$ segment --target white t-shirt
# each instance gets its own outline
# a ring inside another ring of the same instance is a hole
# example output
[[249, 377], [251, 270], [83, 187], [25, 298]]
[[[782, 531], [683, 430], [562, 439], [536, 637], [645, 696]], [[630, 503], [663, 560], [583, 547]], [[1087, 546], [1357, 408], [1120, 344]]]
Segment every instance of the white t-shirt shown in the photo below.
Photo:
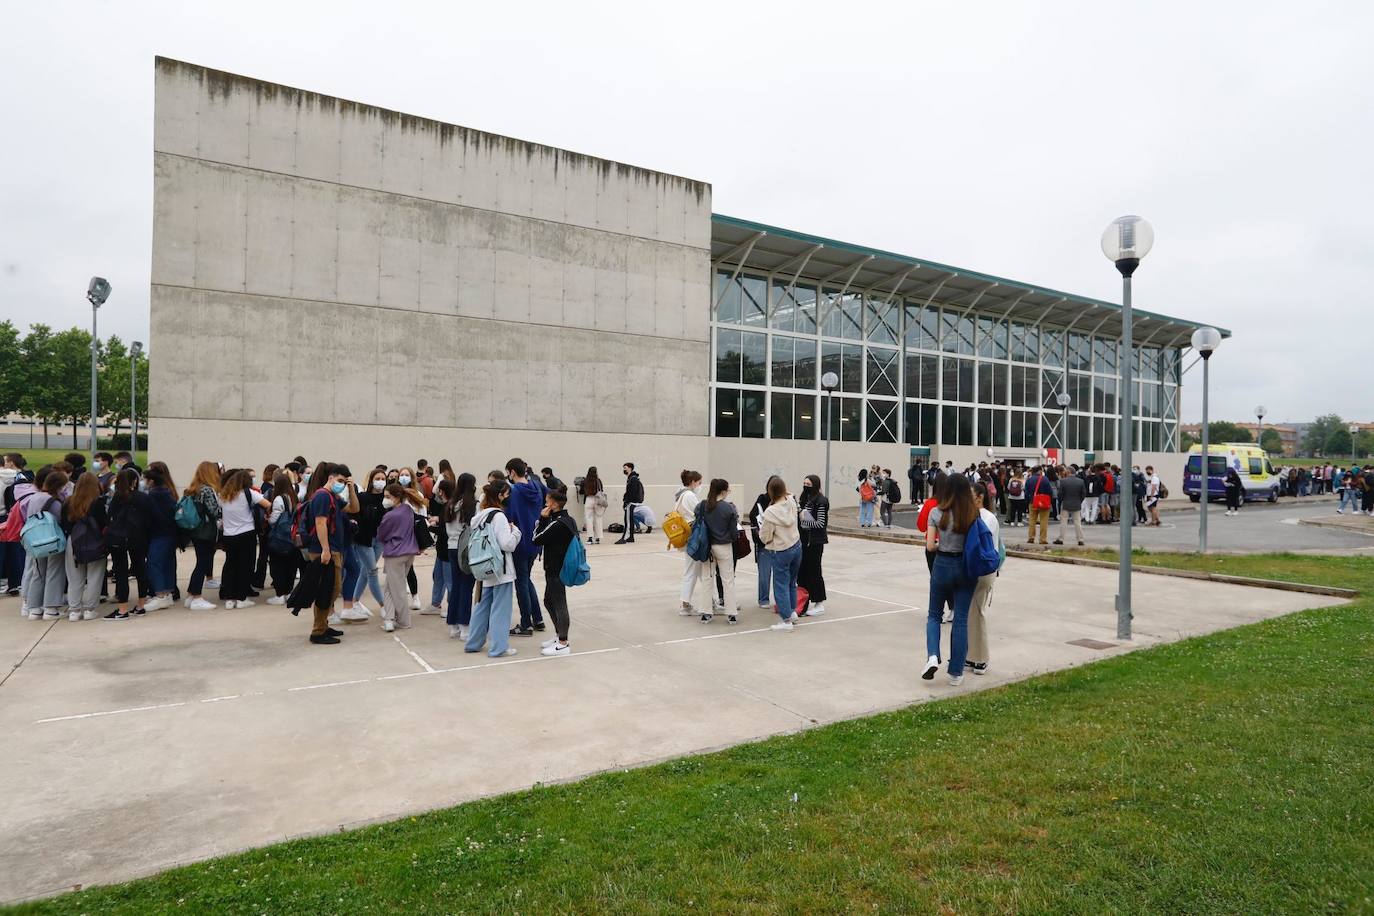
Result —
[[287, 511], [286, 502], [284, 496], [277, 496], [273, 498], [269, 515], [269, 524], [276, 522], [283, 512]]
[[226, 537], [252, 532], [254, 528], [252, 506], [264, 499], [258, 490], [247, 490], [230, 500], [221, 500], [223, 532]]
[[1002, 540], [1000, 532], [1000, 524], [995, 514], [985, 507], [980, 510], [980, 517], [993, 535], [996, 543], [1000, 549], [1002, 545]]
[[1147, 481], [1147, 497], [1154, 498], [1158, 497], [1161, 481], [1158, 475], [1151, 475]]

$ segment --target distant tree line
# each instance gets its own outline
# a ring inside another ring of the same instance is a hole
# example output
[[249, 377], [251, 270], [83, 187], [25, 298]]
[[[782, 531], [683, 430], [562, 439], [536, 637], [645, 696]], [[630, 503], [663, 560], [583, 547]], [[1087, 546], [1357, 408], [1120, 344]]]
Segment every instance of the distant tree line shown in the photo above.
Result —
[[[16, 413], [37, 419], [43, 426], [43, 447], [49, 447], [50, 426], [71, 425], [73, 449], [78, 429], [90, 423], [90, 331], [74, 327], [59, 332], [44, 324], [34, 324], [23, 334], [10, 320], [0, 322], [0, 416]], [[131, 369], [129, 348], [119, 337], [114, 335], [97, 342], [98, 422], [117, 431], [130, 420], [131, 398]], [[138, 358], [135, 377], [137, 381], [136, 401], [140, 425], [146, 422], [148, 383], [148, 356], [146, 349]]]

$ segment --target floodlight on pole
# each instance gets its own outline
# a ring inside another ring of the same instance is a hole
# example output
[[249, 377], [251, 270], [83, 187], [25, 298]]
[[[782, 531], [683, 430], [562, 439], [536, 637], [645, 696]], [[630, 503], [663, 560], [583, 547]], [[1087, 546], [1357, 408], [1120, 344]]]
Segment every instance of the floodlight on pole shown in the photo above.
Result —
[[[1123, 279], [1123, 291], [1121, 315], [1122, 327], [1121, 394], [1121, 462], [1123, 468], [1131, 468], [1133, 428], [1132, 366], [1135, 360], [1132, 319], [1132, 275], [1152, 248], [1154, 235], [1151, 225], [1140, 216], [1126, 215], [1113, 220], [1105, 229], [1100, 240], [1103, 253], [1117, 268]], [[1132, 520], [1130, 524], [1123, 522], [1120, 526], [1119, 578], [1117, 600], [1117, 637], [1123, 639], [1131, 639], [1131, 604]]]
[[1060, 464], [1067, 466], [1068, 462], [1068, 443], [1069, 409], [1072, 402], [1071, 396], [1065, 391], [1061, 391], [1056, 398], [1056, 402], [1062, 410], [1061, 447], [1060, 452]]
[[137, 433], [138, 429], [137, 418], [137, 373], [138, 357], [142, 354], [143, 344], [139, 341], [134, 341], [131, 346], [130, 353], [131, 375], [131, 406], [130, 421], [131, 427], [130, 446], [129, 450], [134, 464], [137, 464]]
[[831, 486], [831, 449], [833, 414], [833, 394], [839, 383], [839, 376], [834, 371], [827, 371], [821, 377], [820, 382], [822, 389], [826, 391], [827, 397], [825, 416], [826, 442], [825, 473], [825, 489], [828, 493]]
[[1203, 327], [1193, 331], [1191, 342], [1193, 348], [1203, 360], [1203, 384], [1200, 463], [1199, 472], [1199, 498], [1200, 506], [1199, 529], [1199, 553], [1207, 552], [1208, 514], [1211, 491], [1209, 444], [1209, 375], [1210, 357], [1221, 344], [1222, 336], [1215, 328]]
[[92, 277], [88, 285], [87, 299], [92, 306], [91, 374], [90, 381], [90, 437], [89, 450], [94, 460], [94, 453], [98, 450], [97, 435], [97, 404], [98, 354], [97, 311], [107, 300], [111, 292], [111, 285], [104, 277]]

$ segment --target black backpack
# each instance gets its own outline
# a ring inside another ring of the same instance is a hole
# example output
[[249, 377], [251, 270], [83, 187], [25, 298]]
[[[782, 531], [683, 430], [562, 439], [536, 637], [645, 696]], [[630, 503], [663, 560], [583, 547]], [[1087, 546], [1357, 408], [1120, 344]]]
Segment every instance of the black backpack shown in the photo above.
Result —
[[93, 515], [88, 514], [74, 523], [69, 538], [73, 559], [80, 563], [89, 563], [103, 558], [107, 552], [105, 537]]
[[901, 499], [901, 491], [899, 486], [895, 479], [889, 479], [887, 486], [887, 498], [890, 503], [900, 503]]

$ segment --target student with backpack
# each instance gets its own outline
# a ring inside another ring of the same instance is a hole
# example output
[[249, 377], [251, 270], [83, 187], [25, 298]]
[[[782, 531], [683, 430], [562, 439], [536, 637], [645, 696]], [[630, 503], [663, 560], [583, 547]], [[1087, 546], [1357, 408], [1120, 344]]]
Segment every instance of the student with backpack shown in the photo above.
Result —
[[22, 606], [28, 610], [28, 618], [36, 620], [54, 620], [61, 616], [60, 609], [66, 602], [67, 583], [66, 570], [66, 537], [61, 528], [62, 508], [61, 494], [70, 481], [65, 472], [43, 466], [36, 475], [37, 490], [14, 511], [20, 511], [21, 542], [26, 552]]
[[[699, 504], [694, 511], [696, 524], [705, 524], [710, 555], [709, 563], [714, 569], [714, 577], [721, 583], [720, 608], [727, 616], [728, 624], [737, 624], [738, 603], [736, 598], [734, 545], [739, 525], [738, 509], [728, 500], [729, 484], [725, 479], [713, 479], [710, 484], [707, 499]], [[699, 616], [703, 624], [710, 623], [714, 614], [704, 612]]]
[[[691, 556], [686, 549], [686, 539], [679, 545], [673, 546], [674, 542], [670, 539], [670, 548], [681, 552], [684, 562], [680, 585], [680, 616], [693, 616], [696, 612], [693, 602], [696, 587], [705, 581], [707, 574], [707, 563], [698, 561]], [[695, 523], [697, 508], [701, 501], [697, 491], [702, 479], [701, 472], [684, 469], [680, 473], [681, 486], [675, 494], [674, 513], [689, 526]], [[710, 613], [702, 613], [703, 621], [710, 620]]]
[[507, 481], [499, 479], [484, 486], [481, 510], [474, 518], [468, 545], [468, 563], [471, 573], [482, 585], [481, 597], [473, 609], [470, 632], [464, 648], [467, 653], [480, 652], [490, 636], [489, 658], [499, 658], [517, 655], [517, 650], [509, 646], [509, 630], [515, 575], [514, 551], [521, 542], [521, 531], [511, 524], [504, 511], [510, 497], [511, 489]]
[[578, 538], [577, 524], [566, 511], [567, 494], [565, 489], [551, 489], [546, 492], [546, 502], [533, 536], [533, 541], [542, 548], [545, 579], [544, 606], [551, 616], [556, 635], [541, 645], [541, 655], [551, 657], [571, 655], [569, 640], [570, 620], [566, 595], [566, 587], [562, 577], [563, 569], [570, 545]]
[[449, 556], [449, 546], [445, 521], [446, 506], [451, 503], [456, 492], [455, 481], [441, 476], [432, 487], [426, 513], [433, 530], [435, 560], [431, 576], [431, 601], [429, 607], [421, 610], [421, 615], [434, 615], [445, 614], [453, 579]]
[[828, 542], [828, 525], [829, 503], [821, 488], [819, 475], [811, 474], [804, 479], [800, 503], [799, 531], [802, 548], [802, 555], [798, 575], [798, 587], [807, 590], [808, 604], [803, 616], [822, 616], [825, 612], [824, 602], [827, 596], [822, 565], [824, 548]]
[[148, 584], [152, 596], [143, 606], [150, 611], [170, 607], [176, 603], [173, 597], [176, 581], [176, 569], [175, 552], [179, 533], [175, 521], [176, 497], [162, 469], [150, 466], [142, 472], [142, 484], [148, 500], [148, 536], [146, 561]]
[[[149, 497], [138, 489], [140, 474], [134, 467], [128, 466], [116, 473], [110, 491], [106, 538], [111, 564], [117, 607], [105, 616], [105, 620], [122, 620], [145, 615], [150, 591], [146, 565], [151, 522], [151, 502]], [[131, 610], [129, 577], [134, 577], [138, 601]]]
[[33, 473], [27, 470], [25, 458], [16, 452], [5, 456], [5, 465], [14, 472], [11, 483], [6, 486], [3, 492], [3, 513], [6, 524], [0, 525], [0, 574], [6, 581], [6, 594], [11, 597], [19, 597], [26, 561], [25, 553], [20, 538], [20, 530], [22, 526], [22, 504], [35, 490]]
[[218, 606], [202, 597], [205, 580], [211, 577], [216, 547], [219, 537], [222, 512], [219, 500], [220, 470], [215, 462], [201, 461], [176, 510], [177, 525], [188, 532], [195, 554], [195, 562], [188, 585], [184, 606], [192, 610], [211, 610]]
[[1006, 486], [1007, 499], [1009, 508], [1008, 517], [1008, 523], [1010, 527], [1024, 527], [1026, 514], [1025, 481], [1023, 469], [1018, 468], [1009, 474]]
[[951, 475], [947, 479], [940, 502], [930, 513], [926, 535], [926, 551], [935, 555], [931, 573], [926, 631], [928, 659], [921, 677], [930, 681], [941, 664], [941, 626], [946, 602], [953, 598], [954, 612], [948, 667], [950, 683], [954, 687], [962, 683], [968, 647], [968, 617], [976, 582], [966, 576], [964, 560], [965, 541], [974, 522], [981, 520], [971, 484], [963, 475]]
[[874, 482], [870, 477], [868, 469], [860, 469], [858, 473], [858, 483], [856, 490], [859, 496], [859, 522], [861, 528], [874, 527], [874, 507], [877, 497], [877, 493]]
[[407, 577], [420, 550], [415, 529], [418, 522], [423, 524], [423, 518], [414, 509], [406, 491], [400, 484], [389, 484], [385, 490], [382, 504], [385, 511], [377, 530], [377, 538], [382, 546], [386, 600], [382, 608], [382, 630], [392, 632], [398, 627], [405, 629], [411, 628], [411, 613]]
[[780, 621], [771, 625], [770, 630], [789, 631], [794, 629], [793, 617], [798, 604], [797, 577], [801, 561], [801, 549], [797, 507], [781, 478], [775, 477], [770, 480], [768, 491], [769, 505], [762, 515], [760, 530], [760, 540], [770, 555], [770, 567], [772, 572], [774, 596]]
[[476, 480], [473, 474], [465, 472], [457, 476], [454, 498], [446, 504], [444, 517], [452, 576], [446, 620], [448, 625], [450, 638], [466, 640], [471, 621], [475, 580], [468, 567], [466, 553], [470, 537], [470, 525], [477, 511]]
[[[970, 603], [968, 633], [968, 648], [966, 666], [977, 675], [986, 675], [989, 658], [985, 612], [990, 603], [992, 589], [999, 574], [998, 570], [977, 577]], [[975, 501], [979, 510], [979, 517], [990, 533], [999, 555], [999, 568], [1001, 558], [1005, 558], [1005, 547], [1001, 539], [999, 522], [995, 514], [989, 508], [992, 494], [982, 482], [974, 485]]]
[[296, 487], [291, 481], [289, 472], [280, 469], [275, 475], [272, 484], [273, 494], [268, 516], [268, 533], [267, 544], [270, 582], [275, 595], [267, 599], [267, 605], [284, 606], [295, 584], [297, 571], [300, 566], [300, 552], [294, 541], [292, 530], [299, 501]]
[[329, 626], [346, 622], [362, 622], [370, 618], [370, 612], [364, 607], [356, 607], [356, 597], [361, 594], [363, 574], [360, 556], [355, 549], [355, 537], [358, 526], [356, 519], [361, 509], [356, 486], [347, 465], [339, 464], [334, 466], [334, 472], [344, 481], [345, 489], [341, 497], [340, 516], [342, 520], [342, 573], [339, 596], [342, 608], [330, 615]]
[[313, 610], [312, 628], [309, 640], [312, 644], [337, 645], [342, 632], [328, 623], [334, 604], [340, 593], [342, 582], [345, 517], [343, 511], [348, 499], [347, 475], [341, 472], [341, 467], [321, 460], [315, 466], [305, 488], [310, 497], [297, 511], [293, 537], [301, 546], [305, 561], [300, 582], [288, 603], [295, 611], [309, 603]]
[[108, 519], [98, 473], [88, 473], [78, 480], [71, 495], [61, 507], [61, 526], [67, 537], [67, 547], [65, 555], [65, 576], [67, 584], [67, 602], [70, 621], [95, 619], [102, 585], [105, 579], [107, 550], [105, 536]]
[[759, 537], [762, 515], [769, 505], [768, 491], [777, 476], [773, 475], [766, 481], [764, 491], [757, 496], [748, 516], [751, 537], [753, 541], [753, 552], [757, 568], [757, 588], [758, 606], [762, 609], [771, 609], [772, 580], [771, 559]]
[[531, 474], [528, 466], [521, 458], [512, 458], [505, 466], [511, 489], [506, 507], [512, 525], [522, 532], [520, 545], [514, 551], [515, 575], [514, 592], [520, 615], [519, 625], [509, 633], [513, 636], [532, 636], [535, 631], [545, 631], [545, 626], [538, 594], [532, 580], [533, 565], [540, 552], [532, 536], [545, 503], [547, 489], [538, 477]]
[[248, 469], [235, 469], [222, 480], [219, 492], [223, 540], [226, 557], [223, 568], [219, 593], [226, 609], [249, 608], [257, 604], [250, 597], [255, 566], [257, 539], [256, 508], [271, 509], [271, 503], [252, 487], [252, 471]]
[[901, 493], [899, 485], [893, 476], [890, 469], [884, 469], [882, 481], [883, 491], [881, 495], [880, 510], [881, 527], [892, 527], [892, 521], [893, 505], [901, 501]]

